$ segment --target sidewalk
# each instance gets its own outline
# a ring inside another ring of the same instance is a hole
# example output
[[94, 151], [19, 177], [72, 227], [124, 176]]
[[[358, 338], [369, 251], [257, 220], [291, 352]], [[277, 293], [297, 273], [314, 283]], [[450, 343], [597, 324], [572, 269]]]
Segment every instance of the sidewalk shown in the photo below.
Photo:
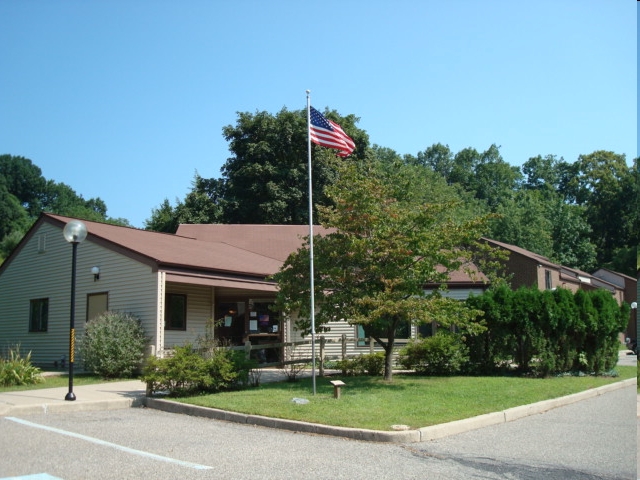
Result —
[[[397, 431], [378, 431], [328, 426], [235, 413], [183, 404], [167, 400], [145, 397], [146, 385], [142, 381], [136, 380], [79, 386], [74, 387], [76, 401], [65, 401], [64, 397], [68, 391], [67, 387], [0, 393], [0, 416], [29, 415], [78, 411], [107, 410], [145, 406], [169, 412], [193, 415], [240, 423], [277, 428], [293, 431], [338, 436], [366, 441], [404, 443], [427, 441], [483, 427], [504, 423], [597, 396], [606, 392], [636, 385], [636, 379], [635, 378], [559, 398], [435, 426], [413, 430]], [[259, 380], [263, 383], [285, 380], [283, 372], [278, 369], [263, 369]], [[620, 365], [636, 365], [636, 358], [625, 351], [620, 353]], [[640, 396], [638, 396], [637, 414], [640, 418]], [[311, 371], [305, 371], [302, 376], [311, 376]]]
[[146, 385], [140, 380], [131, 380], [133, 381], [114, 382], [90, 385], [74, 386], [73, 390], [76, 396], [76, 401], [68, 401], [64, 399], [68, 391], [68, 387], [47, 388], [34, 390], [17, 391], [0, 393], [0, 416], [57, 413], [73, 411], [106, 410], [142, 406], [145, 395]]

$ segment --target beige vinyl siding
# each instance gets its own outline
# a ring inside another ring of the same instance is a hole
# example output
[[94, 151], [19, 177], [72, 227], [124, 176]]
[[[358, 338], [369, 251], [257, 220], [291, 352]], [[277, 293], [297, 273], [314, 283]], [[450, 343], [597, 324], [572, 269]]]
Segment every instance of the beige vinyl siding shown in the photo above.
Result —
[[186, 295], [187, 299], [187, 314], [186, 331], [176, 330], [165, 330], [165, 343], [164, 348], [168, 349], [182, 345], [188, 342], [195, 342], [199, 336], [205, 333], [207, 321], [213, 318], [213, 287], [196, 285], [192, 285], [167, 282], [166, 287], [166, 293], [181, 294]]
[[[316, 332], [316, 338], [317, 344], [316, 351], [316, 355], [320, 355], [319, 348], [320, 336], [326, 339], [324, 355], [333, 358], [341, 358], [342, 354], [342, 335], [344, 334], [347, 339], [347, 356], [358, 355], [364, 353], [369, 353], [369, 346], [358, 346], [354, 340], [357, 334], [356, 326], [351, 325], [344, 320], [327, 323], [330, 332]], [[289, 321], [287, 327], [287, 342], [311, 341], [311, 334], [302, 337], [301, 332], [295, 328], [295, 315]], [[311, 357], [311, 344], [306, 344], [295, 347], [295, 357], [306, 358]], [[376, 346], [374, 351], [383, 351], [382, 347]]]
[[[87, 293], [107, 292], [109, 310], [127, 312], [132, 314], [139, 318], [149, 342], [154, 342], [157, 313], [157, 274], [148, 266], [133, 259], [91, 243], [87, 245], [83, 244], [78, 248], [87, 247], [87, 258], [82, 270], [78, 266], [78, 278], [81, 271], [85, 277], [86, 290], [77, 295], [77, 301], [81, 299], [82, 305], [78, 311], [83, 325], [85, 324], [87, 308]], [[90, 271], [93, 266], [100, 266], [100, 280], [94, 282]]]
[[[65, 241], [62, 230], [44, 222], [13, 259], [0, 276], [0, 348], [20, 344], [22, 352], [32, 351], [33, 362], [48, 369], [63, 356], [68, 360], [70, 316], [72, 245]], [[149, 335], [155, 326], [157, 305], [156, 298], [156, 277], [148, 266], [100, 246], [88, 239], [78, 245], [77, 252], [75, 322], [77, 344], [82, 339], [87, 314], [87, 293], [108, 292], [109, 309], [129, 312], [138, 316]], [[36, 298], [49, 298], [48, 332], [29, 333], [29, 301]], [[90, 269], [94, 266], [100, 266], [100, 280], [95, 281]], [[75, 362], [81, 370], [81, 360], [76, 352]]]
[[[366, 353], [370, 353], [370, 348], [369, 344], [358, 346], [354, 340], [357, 335], [357, 327], [349, 324], [346, 320], [331, 322], [326, 325], [330, 328], [330, 332], [320, 332], [316, 333], [317, 343], [322, 336], [326, 338], [325, 351], [325, 355], [331, 358], [342, 357], [342, 334], [346, 335], [347, 341], [347, 356], [351, 356]], [[471, 295], [480, 295], [485, 291], [481, 288], [458, 288], [441, 292], [443, 296], [457, 300], [465, 300]], [[301, 334], [295, 327], [295, 321], [297, 317], [294, 315], [288, 322], [286, 329], [286, 342], [295, 342], [312, 339], [310, 334], [303, 338]], [[303, 358], [311, 356], [311, 345], [302, 345], [296, 347], [295, 356]], [[418, 330], [416, 326], [411, 326], [411, 335], [414, 339], [417, 335]], [[397, 339], [396, 350], [406, 343], [402, 339]], [[382, 347], [376, 344], [373, 351], [384, 351]], [[425, 289], [425, 295], [432, 294], [433, 290]], [[317, 355], [320, 352], [317, 347]]]
[[[484, 292], [483, 288], [453, 288], [449, 290], [445, 290], [440, 292], [442, 297], [454, 299], [455, 300], [464, 301], [471, 296], [481, 296]], [[425, 295], [429, 295], [434, 292], [433, 288], [424, 290]]]

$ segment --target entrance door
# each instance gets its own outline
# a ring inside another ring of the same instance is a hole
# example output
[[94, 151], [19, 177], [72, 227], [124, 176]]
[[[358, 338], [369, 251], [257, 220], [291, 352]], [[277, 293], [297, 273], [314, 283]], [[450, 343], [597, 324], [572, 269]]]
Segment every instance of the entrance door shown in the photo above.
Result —
[[[279, 315], [270, 309], [274, 302], [268, 299], [251, 299], [249, 305], [249, 333], [248, 337], [253, 345], [279, 344], [281, 337], [281, 331], [279, 319]], [[255, 351], [255, 355], [260, 363], [272, 363], [279, 362], [282, 357], [282, 347], [270, 347], [263, 349], [259, 349]]]
[[224, 302], [217, 304], [216, 313], [215, 337], [220, 340], [223, 345], [242, 345], [244, 342], [246, 314], [246, 302], [242, 301], [236, 301], [232, 302]]

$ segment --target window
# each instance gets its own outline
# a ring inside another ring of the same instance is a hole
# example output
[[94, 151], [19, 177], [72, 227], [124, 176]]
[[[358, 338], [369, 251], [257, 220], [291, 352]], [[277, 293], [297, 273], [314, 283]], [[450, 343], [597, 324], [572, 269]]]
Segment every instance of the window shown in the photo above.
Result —
[[87, 314], [86, 321], [89, 321], [108, 310], [108, 293], [98, 293], [94, 294], [87, 294]]
[[232, 345], [242, 345], [244, 342], [243, 337], [245, 333], [245, 301], [236, 301], [232, 302], [218, 303], [216, 309], [216, 320], [214, 337], [218, 339], [224, 344], [229, 343]]
[[250, 321], [250, 332], [267, 333], [279, 333], [279, 314], [271, 310], [271, 308], [275, 303], [263, 300], [255, 300], [250, 303]]
[[48, 297], [43, 299], [30, 300], [30, 309], [29, 332], [47, 332], [48, 326], [48, 305], [49, 301]]
[[545, 289], [550, 290], [552, 289], [552, 274], [550, 270], [545, 270]]
[[434, 336], [436, 331], [437, 331], [437, 322], [433, 321], [428, 323], [422, 324], [419, 325], [418, 330], [420, 337], [427, 337]]
[[[411, 321], [406, 321], [402, 322], [397, 326], [395, 334], [395, 340], [408, 340], [411, 336]], [[363, 325], [356, 325], [357, 346], [361, 347], [365, 346], [369, 346], [369, 339], [370, 335], [366, 333]], [[379, 332], [381, 338], [387, 338], [383, 333]]]
[[186, 295], [180, 294], [167, 294], [166, 301], [165, 324], [165, 329], [170, 330], [186, 330], [186, 322], [187, 302]]

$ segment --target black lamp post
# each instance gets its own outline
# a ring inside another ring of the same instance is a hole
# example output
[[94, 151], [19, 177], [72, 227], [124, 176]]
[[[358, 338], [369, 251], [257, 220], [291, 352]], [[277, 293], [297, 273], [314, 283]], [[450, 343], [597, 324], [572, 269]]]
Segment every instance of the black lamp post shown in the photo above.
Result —
[[630, 304], [632, 311], [633, 316], [633, 320], [636, 330], [635, 334], [636, 348], [637, 350], [638, 334], [638, 320], [637, 313], [638, 305], [636, 301], [635, 301]]
[[73, 391], [73, 374], [74, 364], [75, 342], [75, 301], [76, 279], [76, 268], [77, 248], [78, 244], [86, 238], [87, 234], [87, 229], [84, 223], [78, 220], [73, 220], [66, 224], [63, 230], [63, 234], [65, 239], [72, 244], [72, 265], [70, 311], [70, 327], [69, 350], [69, 390], [64, 399], [72, 402], [77, 399]]

